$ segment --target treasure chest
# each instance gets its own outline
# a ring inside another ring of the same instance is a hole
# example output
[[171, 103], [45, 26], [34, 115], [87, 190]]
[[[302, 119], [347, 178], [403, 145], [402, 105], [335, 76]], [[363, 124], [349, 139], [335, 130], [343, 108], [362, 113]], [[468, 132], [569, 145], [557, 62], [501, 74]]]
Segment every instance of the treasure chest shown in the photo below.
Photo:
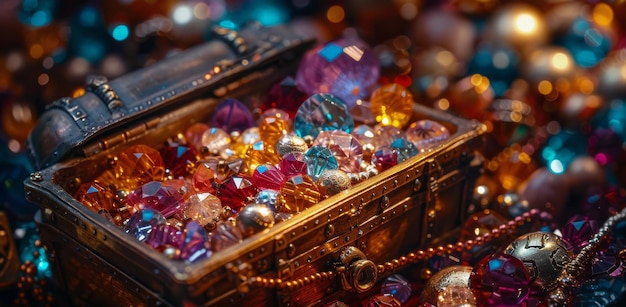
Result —
[[107, 169], [118, 153], [139, 143], [159, 148], [169, 138], [197, 122], [207, 122], [217, 105], [226, 98], [237, 98], [253, 106], [273, 83], [294, 72], [302, 55], [314, 45], [311, 39], [296, 35], [284, 27], [265, 28], [253, 25], [239, 31], [217, 28], [213, 31], [215, 39], [151, 66], [110, 81], [100, 77], [91, 78], [82, 97], [55, 101], [43, 115], [28, 141], [29, 153], [38, 170], [26, 182], [27, 198], [41, 206], [38, 222], [41, 239], [47, 251], [56, 283], [71, 294], [73, 302], [79, 304], [132, 305], [202, 305], [221, 306], [245, 304], [299, 306], [316, 305], [347, 296], [371, 291], [386, 276], [418, 260], [413, 251], [421, 247], [436, 244], [455, 231], [473, 208], [470, 204], [474, 183], [482, 164], [475, 150], [485, 129], [482, 124], [428, 108], [414, 103], [411, 121], [427, 119], [438, 122], [449, 131], [449, 137], [414, 156], [373, 176], [358, 174], [348, 189], [329, 195], [310, 207], [209, 256], [194, 262], [174, 259], [138, 240], [108, 218], [91, 210], [74, 197], [80, 185], [93, 180]]

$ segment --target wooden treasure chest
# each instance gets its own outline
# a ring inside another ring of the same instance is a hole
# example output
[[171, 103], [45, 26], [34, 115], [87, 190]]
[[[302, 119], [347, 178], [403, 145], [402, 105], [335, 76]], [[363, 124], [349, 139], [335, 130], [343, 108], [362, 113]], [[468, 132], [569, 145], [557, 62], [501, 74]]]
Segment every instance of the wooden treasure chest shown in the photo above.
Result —
[[[194, 223], [189, 215], [163, 214], [165, 218], [154, 223], [154, 212], [143, 207], [119, 205], [139, 187], [156, 184], [162, 187], [165, 183], [145, 183], [129, 178], [111, 192], [104, 192], [110, 186], [100, 187], [117, 211], [94, 209], [83, 190], [86, 183], [119, 179], [119, 173], [110, 170], [124, 163], [123, 154], [131, 148], [145, 146], [160, 150], [178, 140], [176, 136], [196, 123], [209, 123], [219, 105], [230, 99], [237, 99], [254, 111], [272, 85], [295, 72], [302, 57], [313, 45], [313, 40], [295, 35], [286, 27], [267, 28], [252, 25], [239, 31], [215, 28], [213, 40], [155, 64], [110, 81], [100, 77], [91, 78], [82, 97], [55, 101], [43, 115], [28, 141], [28, 151], [38, 170], [26, 180], [27, 198], [41, 206], [39, 219], [40, 235], [53, 268], [55, 282], [71, 294], [73, 303], [120, 306], [185, 305], [237, 306], [242, 304], [300, 306], [317, 305], [371, 290], [385, 277], [420, 259], [411, 251], [437, 243], [456, 230], [473, 209], [469, 204], [481, 164], [475, 150], [485, 129], [483, 125], [413, 103], [409, 122], [428, 120], [442, 125], [449, 133], [448, 137], [390, 165], [369, 166], [356, 173], [338, 172], [333, 176], [303, 174], [283, 179], [264, 201], [271, 203], [257, 211], [249, 209], [261, 202], [258, 195], [249, 194], [239, 208], [232, 205], [216, 210], [212, 222]], [[211, 177], [206, 186], [214, 200], [228, 194], [226, 184], [254, 183], [255, 173], [276, 171], [286, 155], [271, 163], [252, 163], [251, 155], [257, 143], [246, 143], [247, 152], [238, 161], [234, 149], [224, 148], [217, 153], [204, 146], [197, 151], [195, 166], [204, 164]], [[283, 129], [282, 136], [301, 142], [282, 148], [277, 142], [265, 144], [265, 151], [275, 154], [281, 150], [310, 171], [306, 156], [313, 147], [325, 150], [323, 145], [307, 137], [297, 138]], [[155, 247], [138, 237], [137, 232], [153, 239], [157, 228], [179, 233], [177, 238]], [[188, 179], [178, 179], [178, 199], [193, 192], [189, 178], [199, 171], [187, 169]], [[245, 164], [230, 177], [218, 178], [221, 170], [235, 160]], [[132, 228], [139, 212], [153, 212], [140, 226]], [[374, 150], [365, 148], [363, 155], [367, 163], [379, 157]], [[158, 178], [176, 180], [173, 170], [162, 170]], [[205, 247], [191, 251], [176, 246], [192, 243]], [[293, 194], [303, 181], [310, 185], [305, 192]], [[317, 99], [332, 101], [332, 95], [317, 95]], [[313, 203], [309, 201], [311, 188], [318, 194]], [[155, 166], [147, 165], [145, 172], [155, 172]], [[190, 224], [200, 225], [193, 233]], [[242, 145], [232, 140], [230, 147]], [[233, 139], [244, 135], [230, 133]], [[229, 239], [236, 244], [221, 244]], [[272, 219], [268, 227], [264, 218]], [[239, 238], [228, 231], [239, 232]]]

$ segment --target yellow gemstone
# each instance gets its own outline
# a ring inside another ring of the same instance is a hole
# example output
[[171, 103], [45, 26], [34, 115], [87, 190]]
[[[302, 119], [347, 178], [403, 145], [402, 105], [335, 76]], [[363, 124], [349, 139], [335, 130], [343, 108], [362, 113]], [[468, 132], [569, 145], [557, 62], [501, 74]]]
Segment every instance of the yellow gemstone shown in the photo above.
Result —
[[284, 135], [286, 135], [289, 131], [289, 124], [284, 120], [276, 117], [270, 116], [262, 119], [259, 128], [259, 133], [261, 138], [268, 146], [274, 147], [279, 139]]
[[280, 158], [276, 152], [263, 141], [259, 141], [251, 146], [247, 151], [245, 159], [248, 166], [248, 175], [252, 175], [258, 166], [264, 164], [270, 164], [275, 165], [280, 162]]
[[386, 127], [390, 125], [399, 128], [401, 128], [409, 122], [413, 112], [412, 108], [414, 102], [412, 94], [404, 87], [398, 84], [393, 83], [391, 84], [383, 85], [372, 94], [371, 99], [371, 110], [377, 121]]
[[278, 212], [289, 213], [293, 214], [301, 212], [319, 202], [321, 195], [317, 186], [311, 177], [307, 175], [297, 175], [288, 179], [280, 191], [277, 201], [276, 207]]

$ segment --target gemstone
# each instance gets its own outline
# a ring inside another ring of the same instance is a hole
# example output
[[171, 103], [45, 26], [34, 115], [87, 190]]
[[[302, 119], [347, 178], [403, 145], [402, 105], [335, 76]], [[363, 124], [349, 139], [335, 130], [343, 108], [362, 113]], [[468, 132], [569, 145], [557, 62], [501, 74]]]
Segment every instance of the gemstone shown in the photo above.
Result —
[[180, 241], [182, 238], [182, 232], [177, 227], [170, 225], [164, 224], [152, 225], [152, 229], [144, 242], [148, 244], [155, 249], [161, 249], [166, 246], [173, 246], [177, 248], [180, 246]]
[[264, 164], [270, 164], [275, 165], [280, 162], [280, 158], [272, 146], [268, 146], [268, 144], [263, 141], [259, 141], [251, 146], [248, 150], [246, 154], [246, 161], [248, 168], [248, 173], [252, 175], [256, 168]]
[[293, 116], [299, 107], [306, 98], [309, 96], [303, 92], [296, 86], [296, 82], [293, 78], [288, 76], [280, 82], [273, 85], [268, 94], [266, 102], [266, 106], [273, 108], [280, 108]]
[[212, 252], [208, 234], [203, 227], [199, 223], [192, 221], [185, 226], [184, 233], [184, 238], [181, 243], [180, 250], [180, 259], [191, 262], [211, 257]]
[[381, 172], [388, 169], [393, 166], [397, 165], [398, 161], [398, 153], [390, 148], [388, 147], [382, 147], [377, 150], [374, 154], [372, 161], [378, 171]]
[[527, 299], [529, 292], [530, 278], [527, 270], [523, 263], [518, 259], [510, 255], [500, 253], [496, 253], [484, 258], [475, 265], [470, 278], [470, 286], [475, 296], [478, 303], [485, 306], [518, 306]]
[[376, 294], [368, 299], [367, 304], [368, 307], [399, 307], [401, 306], [401, 302], [397, 299], [394, 297], [390, 295], [380, 294]]
[[314, 94], [302, 103], [295, 116], [294, 123], [294, 130], [299, 137], [310, 136], [316, 138], [320, 131], [339, 130], [349, 133], [354, 129], [354, 123], [352, 117], [345, 103], [337, 97], [330, 94]]
[[169, 217], [181, 210], [184, 204], [183, 198], [179, 192], [175, 187], [163, 185], [162, 182], [156, 181], [152, 181], [141, 186], [130, 193], [126, 199], [127, 204], [134, 207], [138, 210], [147, 208], [157, 210], [165, 217]]
[[195, 191], [202, 192], [215, 193], [216, 182], [216, 178], [215, 171], [206, 163], [201, 162], [197, 167], [195, 172], [192, 178], [192, 184]]
[[447, 267], [458, 265], [463, 265], [461, 258], [462, 256], [460, 252], [456, 252], [450, 253], [452, 254], [434, 255], [428, 259], [428, 265], [432, 272], [437, 272]]
[[383, 282], [381, 286], [381, 294], [391, 296], [398, 300], [402, 304], [406, 303], [409, 298], [410, 298], [412, 290], [410, 284], [405, 278], [398, 274], [393, 274], [386, 278]]
[[236, 218], [236, 224], [245, 238], [254, 234], [270, 228], [274, 225], [274, 213], [271, 208], [263, 204], [258, 204], [249, 204], [242, 208]]
[[290, 129], [288, 122], [282, 119], [274, 117], [266, 117], [261, 120], [259, 127], [259, 131], [261, 139], [266, 144], [272, 147], [275, 147], [275, 145], [280, 138], [288, 133]]
[[218, 222], [216, 228], [210, 234], [210, 242], [212, 250], [216, 252], [233, 245], [237, 244], [241, 242], [243, 238], [243, 236], [239, 228], [228, 222]]
[[585, 282], [576, 289], [574, 295], [572, 305], [576, 307], [597, 306], [618, 306], [623, 304], [624, 295], [623, 295], [626, 290], [626, 281], [622, 278], [609, 278], [605, 277], [603, 278], [593, 279]]
[[110, 188], [106, 187], [102, 185], [99, 182], [96, 181], [87, 183], [82, 183], [75, 195], [75, 198], [88, 208], [95, 212], [100, 212], [101, 210], [105, 210], [109, 213], [113, 207], [113, 193]]
[[375, 140], [375, 147], [381, 147], [390, 146], [393, 141], [398, 138], [402, 136], [402, 131], [394, 126], [387, 126], [377, 125], [375, 128], [376, 133]]
[[592, 261], [591, 266], [591, 276], [595, 277], [602, 276], [613, 276], [614, 273], [619, 273], [621, 264], [614, 252], [610, 251], [604, 251], [606, 252], [597, 253]]
[[284, 157], [286, 155], [290, 153], [295, 153], [304, 154], [308, 148], [308, 146], [305, 140], [297, 136], [288, 134], [282, 136], [276, 143], [275, 148], [277, 153], [280, 157]]
[[338, 170], [326, 170], [317, 180], [317, 184], [319, 189], [322, 194], [326, 196], [330, 196], [334, 195], [351, 187], [351, 181], [348, 175], [344, 171]]
[[199, 149], [200, 153], [204, 156], [219, 156], [223, 158], [227, 158], [230, 156], [229, 152], [229, 148], [231, 143], [231, 139], [229, 134], [223, 129], [213, 127], [215, 128], [210, 128], [203, 133], [201, 141], [201, 147], [197, 149]]
[[372, 93], [371, 100], [371, 109], [377, 122], [385, 126], [391, 125], [397, 128], [402, 128], [408, 123], [413, 113], [413, 104], [414, 102], [412, 94], [404, 87], [398, 84], [393, 83], [391, 84], [384, 85]]
[[185, 136], [188, 145], [196, 149], [200, 149], [202, 146], [201, 140], [202, 140], [203, 133], [209, 129], [209, 126], [203, 123], [196, 123], [188, 127], [185, 131]]
[[[456, 265], [445, 268], [436, 273], [429, 278], [424, 285], [421, 295], [419, 295], [419, 300], [420, 304], [427, 303], [433, 304], [437, 306], [441, 306], [440, 304], [445, 302], [447, 306], [451, 306], [451, 302], [456, 302], [456, 306], [476, 306], [474, 297], [469, 286], [469, 279], [473, 267]], [[465, 305], [471, 302], [464, 300], [473, 300], [473, 305]]]
[[352, 116], [354, 121], [364, 124], [372, 124], [376, 122], [375, 118], [371, 110], [371, 106], [370, 102], [360, 99], [356, 101], [355, 105], [350, 108], [350, 112]]
[[132, 215], [128, 222], [124, 227], [125, 232], [129, 234], [133, 237], [141, 241], [145, 241], [149, 234], [152, 230], [153, 226], [160, 225], [164, 225], [166, 221], [165, 217], [158, 211], [151, 209], [147, 208], [145, 209], [139, 210]]
[[397, 162], [400, 163], [405, 161], [411, 158], [419, 153], [417, 147], [412, 143], [408, 141], [404, 138], [396, 138], [390, 145], [391, 150], [397, 153]]
[[494, 211], [488, 209], [473, 214], [469, 217], [468, 217], [463, 226], [460, 233], [460, 240], [463, 241], [468, 240], [472, 240], [487, 233], [489, 233], [494, 229], [498, 228], [501, 224], [505, 224], [507, 220], [499, 214]]
[[165, 169], [163, 159], [158, 151], [146, 145], [134, 145], [118, 155], [116, 164], [115, 165], [115, 174], [117, 179], [127, 186], [135, 187], [151, 181], [157, 181], [162, 179], [164, 174]]
[[236, 175], [240, 173], [246, 172], [247, 167], [245, 162], [246, 161], [240, 158], [233, 158], [225, 159], [217, 157], [210, 157], [198, 162], [198, 170], [201, 167], [212, 170], [216, 179], [221, 182], [230, 177]]
[[260, 132], [258, 127], [257, 126], [246, 129], [242, 132], [240, 136], [239, 141], [243, 144], [247, 145], [251, 145], [261, 140]]
[[376, 133], [375, 129], [367, 125], [360, 125], [356, 127], [355, 128], [351, 134], [363, 145], [371, 144], [371, 145], [375, 146], [375, 143]]
[[161, 155], [163, 159], [166, 170], [169, 170], [169, 174], [174, 178], [177, 178], [187, 176], [192, 168], [197, 159], [195, 150], [190, 147], [173, 143], [165, 147], [161, 151]]
[[185, 200], [194, 193], [196, 192], [193, 187], [192, 185], [192, 181], [188, 179], [184, 179], [182, 178], [180, 179], [169, 179], [162, 181], [162, 185], [165, 186], [170, 186], [177, 190], [182, 196], [184, 200]]
[[237, 212], [244, 206], [252, 201], [257, 193], [257, 187], [252, 182], [250, 177], [243, 175], [235, 175], [224, 180], [220, 185], [218, 191], [218, 196], [222, 202], [222, 206], [229, 206], [233, 211]]
[[568, 219], [568, 220], [561, 228], [562, 238], [572, 245], [574, 247], [574, 251], [577, 252], [585, 246], [589, 244], [589, 239], [599, 230], [599, 226], [596, 220], [591, 219], [586, 216], [580, 215], [577, 214]]
[[305, 209], [310, 207], [319, 202], [321, 195], [317, 187], [312, 178], [306, 175], [296, 175], [287, 180], [280, 191], [277, 203], [277, 212], [296, 213], [302, 212]]
[[237, 99], [229, 98], [221, 102], [216, 108], [213, 114], [210, 126], [220, 128], [229, 133], [236, 131], [242, 132], [248, 128], [255, 126], [254, 118], [249, 108]]
[[304, 154], [289, 153], [283, 157], [279, 164], [281, 172], [287, 177], [291, 177], [295, 175], [307, 174], [307, 165], [304, 158]]
[[[261, 121], [263, 118], [270, 117], [274, 117], [283, 120], [287, 123], [289, 127], [293, 124], [292, 117], [285, 111], [281, 109], [273, 108], [266, 110], [262, 113], [261, 117]], [[296, 112], [298, 108], [294, 109], [294, 116], [295, 114], [295, 110]]]
[[473, 294], [471, 290], [466, 286], [461, 286], [453, 285], [444, 288], [438, 298], [436, 307], [447, 307], [470, 306], [480, 306], [476, 304], [476, 299]]
[[264, 164], [257, 167], [254, 172], [252, 176], [252, 181], [255, 186], [259, 189], [264, 189], [279, 190], [286, 179], [284, 174], [276, 167], [272, 165], [268, 164]]
[[313, 143], [313, 146], [327, 147], [335, 157], [339, 165], [339, 169], [340, 169], [346, 172], [359, 172], [363, 154], [363, 150], [362, 146], [358, 140], [350, 134], [340, 130], [336, 130], [334, 131], [321, 131]]
[[338, 40], [312, 50], [306, 54], [296, 74], [297, 86], [308, 94], [323, 93], [332, 93], [338, 96], [351, 106], [359, 99], [369, 96], [373, 87], [377, 84], [380, 71], [378, 59], [368, 46], [357, 38]]
[[222, 208], [220, 199], [216, 196], [210, 193], [197, 193], [190, 196], [186, 201], [186, 207], [184, 210], [184, 216], [197, 222], [204, 226], [205, 226], [211, 223], [215, 223], [219, 219]]
[[319, 178], [324, 171], [329, 170], [338, 169], [339, 165], [336, 158], [332, 153], [329, 148], [318, 146], [311, 146], [304, 155], [304, 160], [307, 166], [307, 174], [315, 180]]
[[437, 122], [429, 120], [421, 120], [411, 124], [405, 131], [405, 138], [416, 146], [420, 150], [431, 147], [436, 144], [445, 140], [450, 136], [448, 129], [444, 126]]
[[279, 192], [274, 190], [262, 190], [256, 195], [255, 199], [255, 203], [264, 205], [274, 212], [276, 212], [276, 207], [277, 199], [279, 195]]

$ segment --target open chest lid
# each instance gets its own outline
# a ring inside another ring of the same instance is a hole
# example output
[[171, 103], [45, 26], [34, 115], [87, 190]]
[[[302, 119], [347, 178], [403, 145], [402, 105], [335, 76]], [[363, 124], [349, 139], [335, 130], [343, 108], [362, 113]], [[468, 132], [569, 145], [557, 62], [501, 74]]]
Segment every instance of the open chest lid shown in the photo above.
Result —
[[97, 76], [88, 78], [85, 95], [75, 98], [62, 98], [49, 105], [30, 134], [26, 144], [28, 154], [36, 170], [46, 168], [58, 162], [74, 157], [87, 157], [108, 149], [158, 125], [163, 114], [183, 107], [199, 96], [222, 96], [234, 88], [250, 86], [267, 75], [258, 72], [272, 68], [286, 67], [297, 61], [314, 44], [314, 39], [295, 34], [285, 26], [263, 27], [257, 24], [252, 24], [239, 31], [216, 27], [212, 31], [214, 39], [149, 66], [125, 75], [109, 82], [105, 77]]

